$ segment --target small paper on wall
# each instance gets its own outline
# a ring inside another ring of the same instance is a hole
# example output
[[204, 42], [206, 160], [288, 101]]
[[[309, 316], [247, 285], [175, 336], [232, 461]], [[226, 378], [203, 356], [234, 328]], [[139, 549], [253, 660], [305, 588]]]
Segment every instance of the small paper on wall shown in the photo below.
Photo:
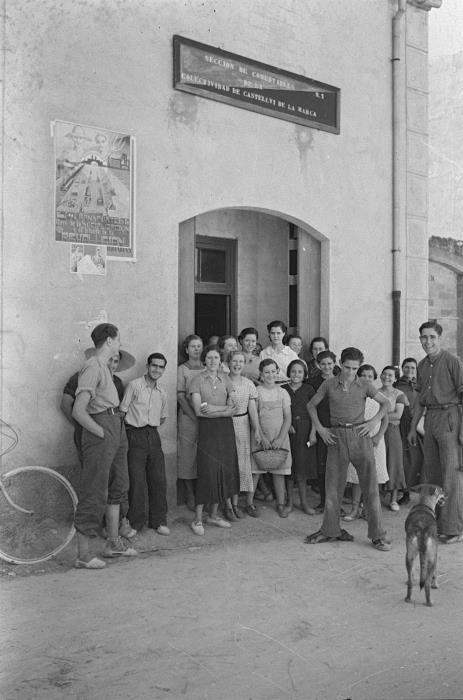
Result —
[[99, 246], [87, 244], [75, 243], [77, 244], [70, 244], [70, 267], [69, 271], [74, 274], [89, 275], [106, 275], [107, 261], [107, 246], [99, 245]]

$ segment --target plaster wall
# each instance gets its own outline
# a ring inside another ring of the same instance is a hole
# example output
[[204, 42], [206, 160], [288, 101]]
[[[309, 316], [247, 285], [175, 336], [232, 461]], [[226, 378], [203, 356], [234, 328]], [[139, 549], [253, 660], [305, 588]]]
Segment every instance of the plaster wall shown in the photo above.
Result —
[[[278, 4], [260, 0], [152, 0], [60, 1], [6, 0], [4, 18], [6, 22], [4, 154], [5, 190], [3, 257], [3, 373], [2, 416], [20, 432], [20, 445], [8, 459], [8, 465], [41, 463], [57, 466], [76, 462], [68, 425], [58, 410], [61, 391], [68, 376], [81, 366], [93, 325], [106, 319], [120, 326], [123, 346], [137, 357], [137, 366], [123, 375], [124, 381], [142, 373], [147, 353], [158, 349], [170, 359], [162, 382], [169, 392], [171, 418], [162, 431], [171, 477], [175, 472], [175, 363], [177, 343], [177, 263], [179, 222], [218, 208], [249, 207], [318, 231], [329, 286], [322, 330], [335, 348], [360, 344], [369, 359], [380, 364], [391, 361], [391, 19], [397, 3], [381, 0], [356, 0], [355, 6], [342, 0], [283, 0]], [[70, 276], [68, 245], [53, 240], [53, 210], [54, 164], [50, 122], [56, 118], [133, 134], [137, 139], [136, 200], [138, 262], [110, 262], [106, 278]], [[181, 93], [172, 89], [172, 35], [178, 34], [341, 87], [341, 134], [335, 135]]]

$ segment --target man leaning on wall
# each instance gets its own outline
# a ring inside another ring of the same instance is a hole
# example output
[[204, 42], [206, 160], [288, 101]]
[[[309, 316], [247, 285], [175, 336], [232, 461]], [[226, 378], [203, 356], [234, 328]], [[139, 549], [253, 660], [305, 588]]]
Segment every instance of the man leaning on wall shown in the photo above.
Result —
[[137, 554], [136, 550], [126, 545], [118, 533], [120, 505], [128, 489], [127, 440], [122, 414], [119, 410], [119, 397], [108, 364], [109, 359], [120, 350], [120, 337], [118, 328], [112, 324], [106, 323], [97, 325], [91, 335], [96, 354], [87, 360], [80, 372], [72, 416], [82, 427], [82, 469], [78, 503], [75, 516], [75, 526], [77, 531], [78, 557], [75, 564], [77, 568], [102, 569], [106, 563], [90, 553], [90, 540], [99, 534], [103, 517], [106, 516], [107, 541], [103, 552], [103, 557], [132, 556]]

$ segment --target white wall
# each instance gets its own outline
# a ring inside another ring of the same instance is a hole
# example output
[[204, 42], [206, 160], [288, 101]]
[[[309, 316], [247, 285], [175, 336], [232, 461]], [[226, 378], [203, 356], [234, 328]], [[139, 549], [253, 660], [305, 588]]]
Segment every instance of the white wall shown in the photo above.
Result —
[[[339, 0], [226, 1], [206, 0], [111, 0], [101, 1], [6, 0], [6, 68], [4, 260], [4, 366], [2, 415], [21, 432], [21, 442], [8, 463], [45, 463], [57, 466], [75, 460], [69, 429], [58, 411], [60, 392], [68, 375], [80, 366], [93, 324], [104, 317], [120, 326], [123, 346], [137, 356], [138, 364], [124, 379], [141, 373], [147, 353], [159, 349], [170, 358], [163, 384], [169, 389], [172, 420], [164, 431], [164, 446], [174, 465], [175, 437], [175, 364], [177, 341], [177, 259], [179, 222], [213, 209], [252, 207], [314, 229], [329, 243], [329, 333], [332, 346], [361, 345], [369, 357], [391, 359], [391, 112], [390, 89], [391, 18], [394, 4], [380, 0], [357, 0], [354, 4]], [[50, 122], [56, 118], [131, 133], [137, 138], [136, 206], [138, 262], [110, 263], [107, 278], [77, 278], [68, 274], [68, 245], [53, 241], [53, 202], [54, 168]], [[341, 133], [337, 136], [175, 91], [172, 87], [172, 37], [175, 33], [341, 87]]]

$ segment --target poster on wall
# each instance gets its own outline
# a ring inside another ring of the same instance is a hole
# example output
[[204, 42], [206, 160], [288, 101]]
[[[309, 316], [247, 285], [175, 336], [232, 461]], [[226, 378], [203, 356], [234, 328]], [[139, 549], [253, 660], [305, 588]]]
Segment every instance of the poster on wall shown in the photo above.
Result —
[[107, 247], [77, 243], [70, 243], [70, 272], [74, 274], [89, 275], [106, 275]]
[[115, 260], [135, 260], [134, 191], [134, 138], [127, 134], [65, 121], [56, 121], [52, 123], [55, 151], [55, 240], [61, 242], [107, 246], [107, 258]]

